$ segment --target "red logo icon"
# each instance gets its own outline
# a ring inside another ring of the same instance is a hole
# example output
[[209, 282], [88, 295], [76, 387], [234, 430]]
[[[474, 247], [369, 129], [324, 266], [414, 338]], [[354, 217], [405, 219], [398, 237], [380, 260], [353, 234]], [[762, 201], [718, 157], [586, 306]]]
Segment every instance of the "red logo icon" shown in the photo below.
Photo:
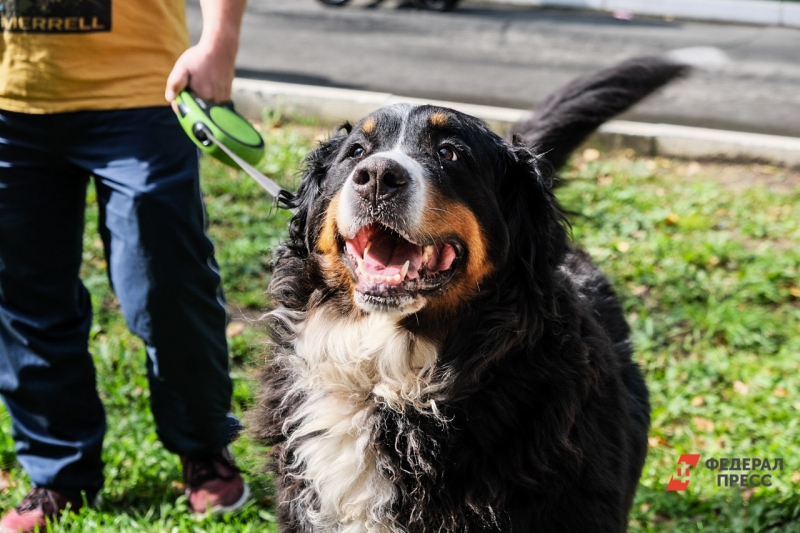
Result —
[[700, 454], [681, 454], [678, 461], [677, 476], [673, 475], [670, 479], [666, 491], [684, 491], [688, 488], [690, 481], [690, 468], [697, 466], [700, 458]]

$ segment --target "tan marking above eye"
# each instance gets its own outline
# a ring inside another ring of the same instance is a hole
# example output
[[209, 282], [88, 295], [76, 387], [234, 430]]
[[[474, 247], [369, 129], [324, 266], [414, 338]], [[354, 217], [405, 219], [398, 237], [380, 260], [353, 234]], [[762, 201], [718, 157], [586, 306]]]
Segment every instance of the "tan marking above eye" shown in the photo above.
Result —
[[377, 124], [375, 118], [369, 118], [364, 121], [361, 127], [361, 131], [365, 134], [371, 134], [375, 129]]
[[433, 126], [438, 127], [443, 127], [447, 125], [449, 118], [445, 113], [440, 112], [436, 112], [430, 116], [430, 122]]

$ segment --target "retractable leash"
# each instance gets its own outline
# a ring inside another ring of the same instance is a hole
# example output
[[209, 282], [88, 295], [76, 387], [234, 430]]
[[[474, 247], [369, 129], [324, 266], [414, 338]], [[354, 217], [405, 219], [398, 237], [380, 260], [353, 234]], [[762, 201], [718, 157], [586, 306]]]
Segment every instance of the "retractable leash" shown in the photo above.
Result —
[[274, 199], [276, 206], [296, 212], [278, 203], [282, 194], [291, 195], [276, 183], [253, 167], [264, 157], [265, 145], [260, 133], [245, 119], [234, 110], [232, 104], [216, 104], [208, 102], [184, 90], [176, 99], [178, 119], [190, 139], [204, 152], [231, 166], [238, 166], [259, 183]]

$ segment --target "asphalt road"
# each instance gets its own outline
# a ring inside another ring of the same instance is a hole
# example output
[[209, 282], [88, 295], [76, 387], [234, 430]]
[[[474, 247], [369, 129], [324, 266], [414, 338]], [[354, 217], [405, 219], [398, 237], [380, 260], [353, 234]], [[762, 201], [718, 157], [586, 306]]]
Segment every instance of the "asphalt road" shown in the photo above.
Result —
[[[352, 5], [344, 8], [327, 8], [312, 0], [249, 0], [237, 64], [238, 76], [389, 92], [396, 94], [531, 109], [555, 89], [578, 76], [636, 55], [655, 54], [686, 47], [715, 46], [725, 51], [731, 61], [715, 70], [695, 72], [690, 78], [679, 81], [626, 114], [627, 119], [800, 136], [800, 30], [638, 18], [630, 22], [618, 21], [605, 14], [493, 5], [465, 1], [457, 11], [444, 14], [420, 11], [398, 6], [395, 0], [389, 0], [377, 7], [368, 7], [365, 0], [352, 0]], [[188, 20], [195, 40], [202, 24], [198, 0], [188, 0]]]

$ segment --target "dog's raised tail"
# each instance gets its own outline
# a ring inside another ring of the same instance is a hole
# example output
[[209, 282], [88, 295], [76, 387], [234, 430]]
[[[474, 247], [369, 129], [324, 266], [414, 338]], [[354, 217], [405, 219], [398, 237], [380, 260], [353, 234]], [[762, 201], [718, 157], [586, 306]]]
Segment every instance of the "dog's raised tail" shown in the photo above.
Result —
[[564, 165], [572, 152], [599, 126], [613, 117], [625, 111], [664, 85], [688, 72], [690, 66], [676, 58], [667, 55], [635, 58], [576, 80], [547, 98], [532, 117], [514, 124], [510, 133], [519, 136], [552, 164], [556, 170]]

